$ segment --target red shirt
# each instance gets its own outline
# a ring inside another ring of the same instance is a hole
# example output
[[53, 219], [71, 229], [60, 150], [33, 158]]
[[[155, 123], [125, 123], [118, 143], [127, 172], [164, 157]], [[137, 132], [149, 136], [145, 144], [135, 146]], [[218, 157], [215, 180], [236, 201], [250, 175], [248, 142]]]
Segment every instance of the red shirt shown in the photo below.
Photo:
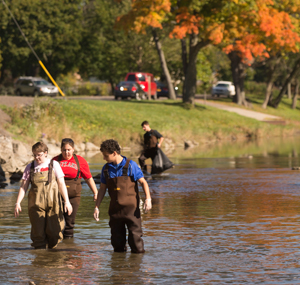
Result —
[[[69, 160], [62, 159], [60, 162], [60, 165], [65, 175], [65, 178], [76, 178], [78, 170], [76, 162], [73, 155], [73, 157]], [[84, 158], [78, 155], [77, 156], [80, 166], [80, 171], [79, 178], [89, 179], [92, 177], [88, 164]], [[60, 156], [57, 156], [53, 158], [54, 160], [58, 161], [59, 157]]]

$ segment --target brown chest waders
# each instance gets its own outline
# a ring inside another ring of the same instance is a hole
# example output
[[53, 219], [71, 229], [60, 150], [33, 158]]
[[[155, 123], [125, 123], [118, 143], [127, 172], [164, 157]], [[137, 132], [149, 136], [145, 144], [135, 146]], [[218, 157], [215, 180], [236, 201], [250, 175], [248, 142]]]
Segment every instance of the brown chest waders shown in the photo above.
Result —
[[144, 147], [145, 147], [142, 153], [138, 159], [139, 161], [140, 166], [143, 171], [147, 171], [146, 165], [145, 164], [145, 160], [149, 158], [150, 158], [153, 160], [157, 153], [157, 148], [158, 140], [156, 136], [154, 135], [152, 130], [150, 131], [151, 135], [149, 141]]
[[63, 236], [62, 231], [65, 225], [63, 215], [63, 211], [61, 195], [60, 195], [53, 168], [53, 161], [51, 161], [48, 171], [34, 173], [34, 161], [31, 165], [30, 172], [31, 187], [28, 196], [28, 211], [31, 224], [31, 232], [32, 246], [36, 248], [46, 248], [47, 243], [49, 248], [54, 248], [62, 240]]
[[123, 168], [123, 172], [121, 177], [109, 178], [108, 164], [104, 170], [104, 172], [109, 194], [111, 199], [109, 209], [110, 220], [109, 224], [111, 229], [111, 243], [115, 252], [122, 252], [126, 251], [126, 225], [128, 230], [128, 243], [133, 253], [144, 253], [144, 244], [142, 238], [141, 217], [139, 207], [139, 195], [137, 182], [132, 181], [131, 177], [127, 175], [129, 163], [129, 159], [128, 158], [125, 165]]
[[[71, 215], [70, 214], [69, 216], [67, 212], [64, 212], [65, 223], [66, 223], [65, 229], [63, 233], [64, 238], [72, 238], [74, 234], [75, 220], [78, 209], [79, 208], [81, 192], [82, 190], [81, 179], [79, 179], [80, 169], [80, 165], [77, 157], [74, 153], [73, 155], [78, 169], [76, 177], [74, 179], [66, 178], [65, 177], [65, 182], [67, 189], [70, 202], [73, 208]], [[58, 163], [59, 162], [64, 159], [63, 158], [61, 154], [58, 159]]]

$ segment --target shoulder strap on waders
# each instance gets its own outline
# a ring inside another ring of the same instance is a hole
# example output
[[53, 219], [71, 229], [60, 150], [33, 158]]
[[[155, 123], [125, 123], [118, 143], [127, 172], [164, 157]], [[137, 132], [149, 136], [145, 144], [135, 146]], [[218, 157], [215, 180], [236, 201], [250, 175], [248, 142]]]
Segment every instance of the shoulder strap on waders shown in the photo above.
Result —
[[106, 180], [109, 179], [109, 171], [108, 173], [109, 166], [107, 162], [105, 169], [103, 170], [104, 174]]
[[128, 176], [128, 169], [130, 161], [131, 160], [127, 158], [127, 160], [122, 170], [122, 177], [123, 175], [126, 180]]
[[53, 159], [51, 159], [48, 170], [48, 180], [46, 184], [47, 185], [49, 185], [50, 184], [52, 180], [53, 166]]
[[33, 182], [32, 179], [34, 172], [34, 159], [31, 164], [30, 171], [30, 182], [32, 183]]
[[73, 154], [73, 156], [76, 162], [78, 170], [77, 173], [76, 178], [73, 180], [77, 181], [78, 177], [79, 179], [80, 169], [80, 164], [78, 158], [76, 154]]

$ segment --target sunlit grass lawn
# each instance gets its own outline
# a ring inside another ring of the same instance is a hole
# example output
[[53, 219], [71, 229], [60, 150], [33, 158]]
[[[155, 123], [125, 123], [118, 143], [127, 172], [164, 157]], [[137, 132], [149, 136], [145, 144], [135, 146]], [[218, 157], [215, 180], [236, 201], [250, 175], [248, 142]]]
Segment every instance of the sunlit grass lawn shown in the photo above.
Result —
[[58, 101], [63, 108], [67, 121], [73, 125], [73, 127], [85, 133], [86, 137], [98, 142], [99, 139], [114, 138], [126, 144], [139, 140], [143, 132], [141, 126], [141, 122], [145, 120], [149, 121], [151, 128], [159, 130], [165, 137], [169, 137], [176, 142], [182, 142], [185, 140], [212, 140], [217, 138], [224, 139], [232, 138], [234, 136], [240, 136], [253, 135], [259, 130], [264, 133], [280, 132], [281, 126], [274, 126], [251, 119], [243, 117], [233, 113], [224, 111], [204, 105], [200, 105], [196, 104], [195, 108], [190, 109], [186, 109], [183, 104], [177, 101], [165, 100], [167, 101], [124, 101], [80, 100], [70, 100], [68, 101]]

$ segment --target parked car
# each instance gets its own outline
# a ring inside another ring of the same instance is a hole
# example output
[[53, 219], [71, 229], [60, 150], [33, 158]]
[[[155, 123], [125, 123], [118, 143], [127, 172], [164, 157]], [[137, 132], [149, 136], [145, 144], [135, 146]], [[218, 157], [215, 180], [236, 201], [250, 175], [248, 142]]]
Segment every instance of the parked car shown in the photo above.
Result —
[[225, 95], [229, 97], [236, 95], [235, 94], [235, 87], [233, 83], [229, 81], [218, 81], [216, 85], [212, 88], [212, 96], [213, 96], [217, 95], [218, 97], [221, 95]]
[[117, 101], [119, 97], [123, 99], [130, 98], [134, 98], [138, 100], [143, 99], [145, 99], [145, 93], [139, 84], [135, 82], [131, 81], [123, 81], [119, 83], [118, 83], [114, 91], [115, 98]]
[[[165, 97], [169, 98], [169, 90], [167, 84], [163, 83], [159, 81], [155, 81], [155, 82], [157, 86], [157, 98], [161, 97]], [[177, 85], [175, 88], [174, 86], [175, 94], [177, 97], [177, 92], [178, 88]]]
[[155, 99], [157, 98], [157, 87], [155, 81], [154, 83], [154, 79], [153, 74], [149, 73], [139, 72], [130, 72], [126, 74], [125, 81], [132, 81], [138, 83], [141, 87], [143, 91], [147, 94], [149, 89], [148, 78], [150, 78], [150, 85], [151, 91], [150, 89], [151, 97]]
[[57, 96], [58, 92], [58, 88], [44, 79], [36, 77], [21, 77], [16, 81], [15, 86], [15, 94], [19, 96], [22, 95], [32, 95], [36, 97], [43, 95], [48, 96]]

